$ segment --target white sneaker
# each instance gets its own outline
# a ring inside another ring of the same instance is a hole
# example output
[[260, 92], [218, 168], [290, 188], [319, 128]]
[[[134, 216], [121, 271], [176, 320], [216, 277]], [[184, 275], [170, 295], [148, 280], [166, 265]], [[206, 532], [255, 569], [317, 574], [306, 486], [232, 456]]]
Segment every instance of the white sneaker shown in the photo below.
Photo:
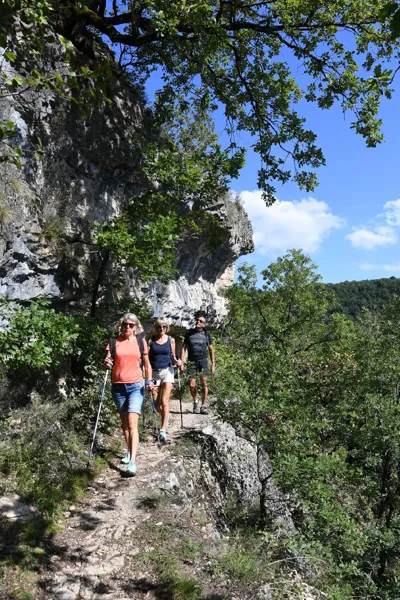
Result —
[[126, 473], [128, 476], [132, 476], [136, 475], [136, 463], [132, 461], [129, 461], [127, 465], [126, 472]]
[[128, 451], [126, 451], [124, 456], [121, 460], [120, 462], [123, 464], [128, 464], [130, 461], [130, 452]]

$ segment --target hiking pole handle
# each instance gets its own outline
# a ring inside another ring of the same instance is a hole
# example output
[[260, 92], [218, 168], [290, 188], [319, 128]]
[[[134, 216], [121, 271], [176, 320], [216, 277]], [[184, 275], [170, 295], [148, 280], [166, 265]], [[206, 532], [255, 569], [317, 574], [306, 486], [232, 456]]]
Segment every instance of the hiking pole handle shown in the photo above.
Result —
[[101, 393], [99, 405], [94, 429], [92, 438], [90, 451], [89, 456], [89, 462], [91, 459], [93, 454], [93, 450], [97, 431], [99, 421], [103, 402], [106, 387], [108, 376], [110, 369], [107, 369], [106, 371], [104, 380]]

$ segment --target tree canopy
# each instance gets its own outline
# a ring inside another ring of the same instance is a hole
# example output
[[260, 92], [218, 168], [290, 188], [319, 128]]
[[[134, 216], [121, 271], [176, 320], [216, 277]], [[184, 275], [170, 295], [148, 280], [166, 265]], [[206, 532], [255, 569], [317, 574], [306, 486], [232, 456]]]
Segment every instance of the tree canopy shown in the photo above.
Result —
[[396, 297], [378, 313], [364, 312], [357, 322], [337, 313], [332, 290], [321, 284], [315, 265], [299, 251], [292, 251], [261, 272], [263, 283], [259, 288], [254, 267], [241, 267], [238, 280], [228, 292], [229, 310], [227, 326], [215, 339], [218, 357], [218, 370], [211, 384], [216, 402], [214, 407], [221, 417], [256, 445], [259, 458], [267, 450], [272, 466], [268, 469], [261, 459], [258, 463], [260, 486], [260, 510], [267, 532], [274, 509], [269, 484], [272, 474], [285, 498], [297, 532], [286, 544], [296, 555], [307, 558], [308, 565], [314, 570], [312, 584], [330, 599], [350, 600], [356, 598], [387, 600], [399, 596], [400, 569], [399, 552], [400, 493], [399, 476], [400, 447], [399, 412], [400, 367], [399, 356], [399, 301]]
[[318, 146], [315, 132], [311, 131], [296, 106], [302, 99], [328, 110], [336, 103], [354, 115], [351, 127], [364, 137], [368, 146], [374, 146], [382, 140], [378, 111], [381, 98], [390, 96], [399, 48], [391, 29], [393, 13], [383, 0], [263, 0], [198, 0], [189, 3], [184, 0], [107, 1], [103, 0], [42, 0], [33, 6], [26, 0], [4, 0], [3, 6], [8, 12], [2, 26], [2, 45], [6, 45], [6, 35], [14, 25], [13, 16], [19, 15], [19, 28], [26, 33], [32, 22], [48, 34], [48, 26], [86, 56], [94, 74], [109, 60], [136, 82], [143, 84], [155, 69], [163, 80], [158, 93], [157, 109], [161, 119], [173, 116], [178, 109], [191, 107], [198, 116], [213, 118], [219, 110], [224, 114], [227, 145], [232, 161], [231, 176], [236, 174], [242, 163], [242, 131], [251, 135], [254, 149], [261, 158], [258, 184], [273, 201], [273, 181], [285, 182], [292, 178], [304, 189], [312, 190], [316, 184], [315, 169], [325, 162], [322, 150]]
[[346, 281], [334, 284], [326, 284], [329, 290], [333, 291], [343, 313], [352, 318], [358, 318], [364, 309], [368, 309], [372, 312], [376, 312], [381, 309], [386, 305], [395, 300], [395, 296], [400, 296], [400, 279], [395, 277], [391, 277], [371, 280], [353, 281]]

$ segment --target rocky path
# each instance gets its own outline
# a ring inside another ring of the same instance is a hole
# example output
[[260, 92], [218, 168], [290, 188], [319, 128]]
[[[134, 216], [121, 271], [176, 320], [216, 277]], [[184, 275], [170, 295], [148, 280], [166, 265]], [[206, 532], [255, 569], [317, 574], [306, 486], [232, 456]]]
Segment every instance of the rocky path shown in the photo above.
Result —
[[[52, 568], [45, 572], [41, 580], [40, 600], [48, 599], [61, 600], [128, 600], [142, 598], [162, 598], [156, 594], [157, 585], [147, 585], [141, 590], [134, 586], [130, 587], [125, 583], [134, 576], [136, 581], [151, 578], [150, 573], [138, 571], [138, 557], [147, 550], [146, 540], [136, 534], [146, 521], [152, 519], [153, 526], [162, 529], [163, 523], [155, 522], [154, 499], [157, 493], [169, 493], [179, 486], [175, 472], [181, 463], [178, 448], [183, 435], [192, 430], [201, 429], [211, 420], [210, 416], [191, 414], [191, 405], [184, 404], [184, 429], [180, 428], [179, 401], [173, 401], [171, 408], [173, 418], [169, 430], [169, 441], [167, 445], [158, 444], [150, 438], [141, 442], [137, 459], [137, 477], [126, 477], [118, 456], [110, 463], [110, 467], [97, 478], [89, 489], [86, 497], [81, 504], [70, 508], [65, 528], [54, 540], [54, 547], [60, 549], [51, 558]], [[182, 510], [178, 505], [176, 511]]]

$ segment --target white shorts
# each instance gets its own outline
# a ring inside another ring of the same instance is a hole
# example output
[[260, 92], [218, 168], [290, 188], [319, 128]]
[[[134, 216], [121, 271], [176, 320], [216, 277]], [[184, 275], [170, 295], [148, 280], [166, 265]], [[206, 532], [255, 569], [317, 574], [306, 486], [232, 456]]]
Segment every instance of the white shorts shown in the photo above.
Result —
[[155, 386], [158, 386], [163, 383], [174, 383], [174, 370], [172, 366], [168, 367], [159, 370], [155, 369], [152, 370], [152, 375], [153, 381]]

